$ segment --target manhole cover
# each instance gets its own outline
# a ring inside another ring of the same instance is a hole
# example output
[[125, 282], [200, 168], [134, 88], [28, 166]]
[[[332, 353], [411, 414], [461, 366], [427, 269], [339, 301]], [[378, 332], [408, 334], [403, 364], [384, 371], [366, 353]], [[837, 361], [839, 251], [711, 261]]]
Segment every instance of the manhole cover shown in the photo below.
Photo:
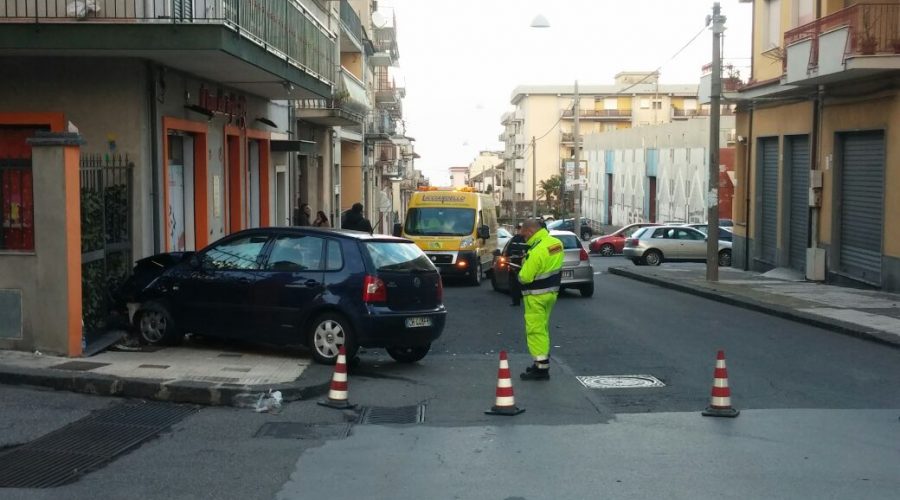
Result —
[[80, 476], [101, 467], [119, 455], [143, 443], [195, 411], [195, 407], [160, 403], [141, 402], [120, 405], [91, 415], [28, 443], [0, 454], [0, 488], [44, 488], [58, 486], [75, 481]]
[[650, 375], [618, 375], [616, 376], [580, 376], [576, 377], [584, 386], [590, 389], [627, 389], [640, 388], [665, 387], [664, 383], [658, 379]]
[[367, 407], [363, 408], [357, 423], [362, 424], [373, 424], [377, 425], [396, 424], [417, 424], [424, 423], [425, 417], [425, 405], [417, 405], [415, 406], [393, 407]]
[[349, 436], [350, 428], [350, 424], [330, 425], [320, 425], [297, 422], [267, 422], [259, 428], [254, 437], [262, 437], [288, 439], [344, 439]]
[[50, 368], [54, 369], [74, 371], [86, 371], [110, 365], [108, 363], [104, 363], [81, 361], [71, 361], [51, 366]]

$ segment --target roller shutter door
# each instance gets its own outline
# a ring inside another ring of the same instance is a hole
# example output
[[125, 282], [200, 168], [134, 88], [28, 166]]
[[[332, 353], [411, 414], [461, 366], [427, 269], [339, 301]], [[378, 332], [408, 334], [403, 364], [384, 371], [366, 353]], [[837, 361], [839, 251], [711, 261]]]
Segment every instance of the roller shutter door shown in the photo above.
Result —
[[884, 204], [883, 200], [884, 186], [884, 169], [885, 157], [883, 132], [845, 134], [842, 139], [843, 162], [841, 173], [840, 239], [839, 260], [840, 271], [849, 276], [877, 285], [881, 284], [882, 251]]
[[760, 230], [761, 238], [761, 252], [760, 259], [765, 262], [774, 265], [776, 252], [777, 238], [778, 180], [778, 138], [768, 138], [760, 140], [761, 168], [761, 222]]
[[790, 267], [805, 273], [805, 264], [806, 250], [808, 243], [809, 212], [808, 203], [808, 191], [810, 162], [809, 151], [809, 140], [808, 136], [791, 137], [789, 150], [791, 171], [789, 191], [790, 197], [789, 229], [790, 233], [789, 256]]

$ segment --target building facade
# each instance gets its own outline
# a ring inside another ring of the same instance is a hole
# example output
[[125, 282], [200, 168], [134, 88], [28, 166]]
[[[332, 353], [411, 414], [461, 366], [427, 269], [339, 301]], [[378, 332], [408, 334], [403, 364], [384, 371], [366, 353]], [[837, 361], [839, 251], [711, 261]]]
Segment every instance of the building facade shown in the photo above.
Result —
[[[707, 218], [708, 168], [709, 154], [709, 118], [696, 117], [689, 120], [659, 125], [592, 134], [585, 137], [583, 157], [587, 164], [587, 186], [582, 199], [582, 216], [606, 224], [620, 226], [636, 222], [661, 222], [696, 223], [705, 222]], [[734, 129], [735, 117], [723, 116], [720, 125], [720, 162], [719, 199], [720, 209], [727, 219], [730, 213], [733, 194]]]
[[477, 157], [468, 165], [468, 185], [476, 189], [477, 191], [492, 194], [498, 207], [504, 196], [504, 161], [502, 157], [503, 153], [495, 151], [481, 151]]
[[[504, 144], [504, 158], [508, 163], [507, 171], [515, 173], [516, 183], [522, 183], [513, 187], [513, 196], [520, 202], [519, 216], [530, 215], [531, 202], [540, 190], [540, 182], [560, 173], [564, 161], [574, 157], [574, 85], [554, 85], [550, 86], [519, 86], [513, 91], [511, 103], [516, 108], [502, 117], [504, 131], [499, 138]], [[658, 83], [659, 74], [651, 72], [623, 72], [616, 75], [614, 85], [581, 85], [579, 95], [579, 110], [581, 141], [586, 135], [682, 120], [708, 113], [697, 101], [698, 85], [667, 85]]]
[[900, 224], [894, 216], [900, 209], [900, 176], [900, 110], [900, 1], [866, 2], [862, 1], [812, 0], [777, 1], [754, 1], [752, 80], [738, 94], [736, 177], [738, 181], [734, 211], [735, 227], [735, 265], [758, 270], [782, 267], [795, 269], [809, 279], [851, 283], [895, 291], [900, 290]]

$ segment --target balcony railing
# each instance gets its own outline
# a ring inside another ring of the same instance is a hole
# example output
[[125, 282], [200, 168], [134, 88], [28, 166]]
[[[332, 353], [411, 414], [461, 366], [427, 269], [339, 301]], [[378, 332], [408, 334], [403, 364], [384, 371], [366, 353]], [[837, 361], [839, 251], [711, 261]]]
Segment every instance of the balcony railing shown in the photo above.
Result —
[[297, 0], [267, 1], [251, 0], [4, 0], [0, 4], [0, 23], [69, 23], [75, 21], [84, 21], [93, 24], [135, 24], [223, 25], [288, 62], [329, 82], [333, 82], [334, 54], [335, 41], [329, 31]]
[[[563, 132], [562, 134], [561, 132], [561, 142], [566, 143], [574, 143], [575, 141], [575, 137], [574, 133], [567, 132]], [[583, 136], [582, 135], [579, 142], [583, 142]]]
[[356, 37], [356, 38], [361, 44], [363, 40], [363, 31], [362, 24], [357, 13], [352, 7], [347, 0], [341, 0], [340, 5], [340, 17], [341, 21], [347, 30]]
[[[819, 42], [822, 35], [838, 28], [848, 28], [849, 32], [844, 52], [844, 58], [859, 55], [871, 55], [879, 53], [900, 53], [900, 4], [875, 3], [871, 4], [857, 4], [788, 31], [784, 34], [784, 47], [803, 41], [809, 40], [811, 44], [809, 60], [809, 69], [817, 68], [819, 57]], [[787, 57], [784, 57], [784, 68], [787, 69]]]
[[[630, 118], [633, 112], [629, 109], [605, 109], [603, 110], [579, 109], [579, 117], [588, 119], [605, 118]], [[571, 109], [567, 109], [562, 111], [562, 116], [565, 118], [574, 118], [574, 111]]]

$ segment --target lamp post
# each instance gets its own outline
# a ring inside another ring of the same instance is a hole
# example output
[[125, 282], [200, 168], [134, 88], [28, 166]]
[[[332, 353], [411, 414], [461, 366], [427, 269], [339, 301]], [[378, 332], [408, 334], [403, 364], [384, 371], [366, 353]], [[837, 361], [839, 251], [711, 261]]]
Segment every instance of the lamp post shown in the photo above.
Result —
[[[532, 212], [533, 218], [538, 219], [537, 211], [536, 190], [537, 181], [536, 172], [537, 155], [536, 152], [536, 140], [534, 136], [532, 138], [532, 157], [533, 161], [532, 168]], [[551, 26], [545, 16], [538, 14], [531, 22], [530, 27], [539, 29], [548, 28]]]

